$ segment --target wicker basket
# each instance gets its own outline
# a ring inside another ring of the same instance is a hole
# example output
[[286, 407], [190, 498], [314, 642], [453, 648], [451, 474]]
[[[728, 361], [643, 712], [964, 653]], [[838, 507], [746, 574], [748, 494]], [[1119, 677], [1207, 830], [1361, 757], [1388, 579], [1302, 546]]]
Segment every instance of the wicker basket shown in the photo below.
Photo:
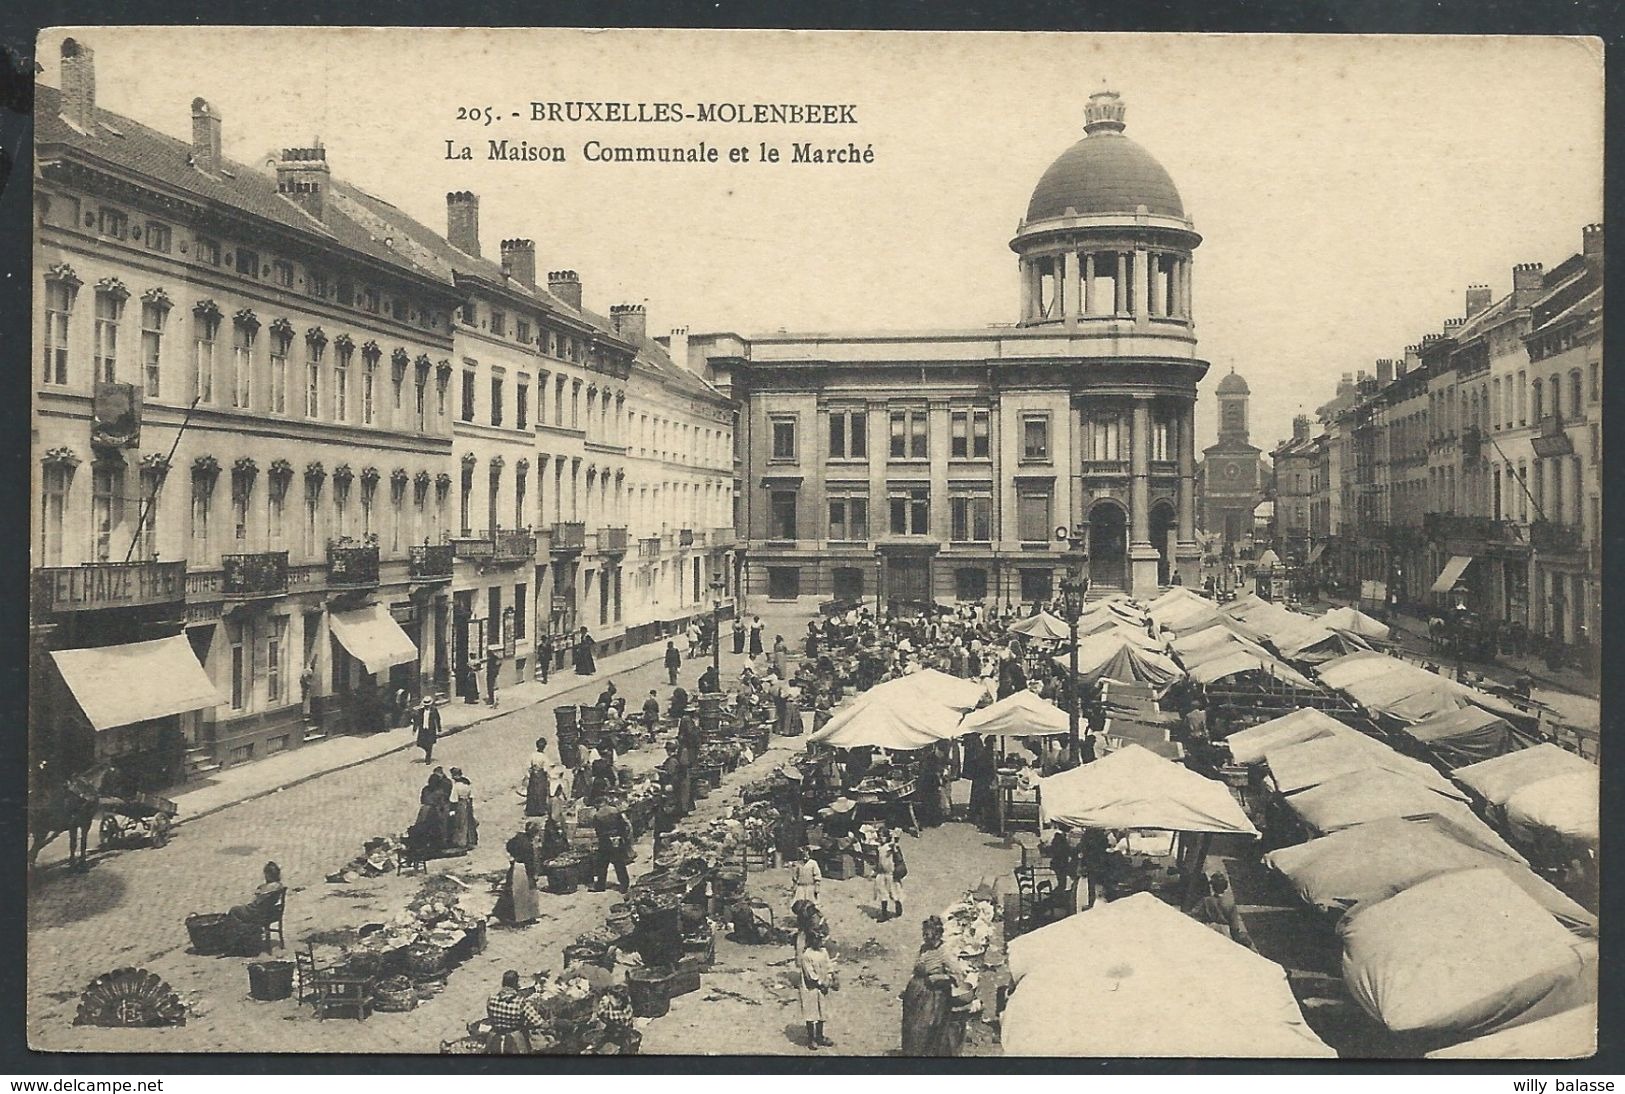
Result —
[[446, 965], [446, 951], [441, 947], [431, 943], [419, 942], [408, 947], [405, 954], [404, 965], [407, 974], [417, 982], [442, 976]]
[[485, 1051], [485, 1042], [482, 1038], [470, 1037], [464, 1037], [453, 1040], [440, 1042], [440, 1055], [483, 1055]]
[[446, 986], [446, 978], [443, 974], [438, 976], [414, 981], [414, 991], [419, 1001], [425, 1001], [433, 998], [444, 990]]
[[382, 982], [374, 988], [374, 1008], [382, 1012], [407, 1012], [415, 1009], [419, 1001], [416, 987], [409, 981], [402, 983], [398, 980]]

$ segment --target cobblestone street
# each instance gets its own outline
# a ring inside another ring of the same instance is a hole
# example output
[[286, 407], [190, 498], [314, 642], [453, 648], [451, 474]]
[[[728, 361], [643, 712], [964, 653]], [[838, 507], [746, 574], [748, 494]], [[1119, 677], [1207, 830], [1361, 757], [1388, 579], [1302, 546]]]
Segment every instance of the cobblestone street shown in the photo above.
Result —
[[[294, 1002], [258, 1003], [249, 1000], [245, 959], [189, 955], [185, 919], [191, 913], [223, 911], [250, 895], [265, 860], [277, 860], [290, 887], [285, 929], [288, 956], [313, 934], [348, 930], [395, 915], [418, 888], [420, 878], [390, 876], [338, 886], [323, 880], [358, 853], [365, 838], [403, 831], [413, 818], [426, 770], [416, 749], [408, 749], [337, 771], [179, 826], [169, 846], [93, 856], [89, 871], [78, 876], [47, 867], [29, 893], [29, 1041], [36, 1049], [81, 1051], [432, 1052], [480, 1014], [503, 969], [561, 969], [562, 947], [601, 922], [616, 893], [542, 895], [542, 922], [524, 931], [492, 929], [487, 950], [450, 974], [447, 991], [408, 1014], [378, 1014], [363, 1024], [340, 1020], [318, 1022]], [[553, 704], [593, 700], [611, 677], [634, 710], [650, 687], [658, 687], [663, 705], [670, 691], [657, 656], [664, 644], [649, 648], [650, 662], [630, 671], [583, 678], [573, 692], [528, 708], [509, 711], [443, 739], [434, 756], [435, 764], [461, 766], [475, 786], [481, 843], [468, 857], [431, 862], [431, 872], [452, 874], [475, 888], [475, 908], [495, 901], [484, 892], [507, 864], [502, 843], [517, 827], [523, 804], [517, 788], [536, 735], [552, 736]], [[96, 974], [132, 963], [159, 973], [196, 1008], [186, 1027], [141, 1032], [71, 1026], [79, 994]], [[784, 761], [788, 742], [776, 740], [773, 751], [729, 778], [727, 788], [698, 804], [697, 816], [711, 816], [736, 798], [733, 788]], [[639, 772], [651, 769], [664, 754], [646, 746], [623, 760]], [[768, 637], [782, 631], [790, 640], [803, 622], [768, 620]], [[736, 674], [743, 659], [735, 657], [724, 633], [724, 678]], [[690, 689], [706, 661], [686, 662], [681, 679]], [[634, 872], [647, 868], [651, 850], [645, 839]], [[695, 1045], [692, 1051], [728, 1051], [723, 1045]]]

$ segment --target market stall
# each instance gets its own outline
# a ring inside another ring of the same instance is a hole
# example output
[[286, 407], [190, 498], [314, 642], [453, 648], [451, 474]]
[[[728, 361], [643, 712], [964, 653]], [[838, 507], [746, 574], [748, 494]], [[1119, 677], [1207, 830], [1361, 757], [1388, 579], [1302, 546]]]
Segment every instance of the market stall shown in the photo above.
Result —
[[1447, 711], [1402, 728], [1400, 732], [1444, 768], [1452, 770], [1526, 748], [1531, 742], [1502, 717], [1480, 707], [1468, 706], [1452, 711]]
[[1070, 638], [1070, 632], [1067, 622], [1047, 612], [1039, 612], [1038, 614], [1024, 618], [1008, 627], [1008, 634], [1051, 641], [1061, 641]]
[[1489, 868], [1501, 871], [1569, 930], [1580, 935], [1595, 935], [1597, 918], [1523, 864], [1507, 858], [1496, 849], [1478, 841], [1475, 835], [1436, 815], [1412, 819], [1390, 816], [1266, 854], [1263, 863], [1285, 877], [1307, 905], [1331, 916], [1349, 915], [1435, 876], [1464, 869]]
[[[1108, 632], [1080, 640], [1076, 653], [1079, 679], [1087, 683], [1107, 679], [1149, 684], [1160, 691], [1182, 675], [1178, 665], [1167, 657], [1141, 649], [1137, 644]], [[1070, 670], [1071, 654], [1054, 657], [1054, 664]]]
[[1318, 620], [1326, 626], [1339, 631], [1350, 632], [1362, 638], [1386, 642], [1390, 636], [1390, 628], [1387, 624], [1361, 611], [1353, 606], [1344, 606], [1331, 609], [1321, 615]]
[[1272, 746], [1266, 752], [1265, 760], [1276, 788], [1282, 794], [1290, 794], [1318, 786], [1349, 773], [1367, 770], [1383, 770], [1412, 780], [1439, 794], [1466, 802], [1468, 797], [1431, 766], [1400, 753], [1372, 737], [1349, 730], [1312, 740]]
[[1010, 942], [1009, 969], [1015, 985], [1002, 1018], [1001, 1037], [1006, 1054], [1028, 1056], [1334, 1057], [1335, 1053], [1306, 1025], [1284, 969], [1147, 894], [1137, 894], [1081, 912]]
[[1501, 806], [1519, 789], [1560, 775], [1589, 775], [1594, 782], [1598, 777], [1598, 768], [1588, 761], [1551, 743], [1541, 743], [1529, 748], [1458, 768], [1451, 773], [1451, 777], [1490, 805]]
[[1529, 1060], [1574, 1059], [1592, 1056], [1596, 1051], [1598, 1034], [1598, 1009], [1596, 1003], [1588, 1003], [1560, 1013], [1503, 1028], [1494, 1033], [1426, 1053], [1428, 1059], [1491, 1060]]
[[1281, 799], [1287, 809], [1311, 833], [1323, 835], [1386, 817], [1418, 817], [1438, 815], [1472, 834], [1475, 843], [1491, 847], [1503, 855], [1525, 863], [1524, 858], [1464, 804], [1406, 776], [1382, 769], [1366, 769], [1346, 774]]
[[1576, 937], [1500, 869], [1476, 867], [1431, 877], [1340, 921], [1344, 980], [1351, 994], [1369, 1014], [1392, 1032], [1438, 1042], [1480, 1036], [1520, 1022], [1561, 1012], [1596, 1000], [1596, 941]]
[[1235, 763], [1244, 765], [1262, 762], [1268, 749], [1348, 732], [1358, 732], [1319, 709], [1306, 707], [1298, 709], [1257, 725], [1231, 733], [1223, 741]]

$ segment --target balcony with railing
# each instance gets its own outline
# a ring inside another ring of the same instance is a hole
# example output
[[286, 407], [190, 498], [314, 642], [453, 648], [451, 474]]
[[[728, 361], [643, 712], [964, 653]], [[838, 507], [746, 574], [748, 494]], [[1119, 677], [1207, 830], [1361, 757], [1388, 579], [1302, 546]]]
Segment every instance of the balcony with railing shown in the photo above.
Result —
[[552, 527], [551, 551], [555, 553], [578, 552], [585, 548], [585, 522], [556, 522]]
[[683, 528], [677, 531], [677, 545], [680, 547], [688, 547], [693, 546], [695, 540], [693, 528]]
[[639, 546], [638, 557], [646, 559], [658, 558], [661, 553], [662, 541], [660, 536], [652, 536], [639, 539]]
[[379, 582], [379, 547], [375, 544], [338, 543], [329, 543], [328, 554], [328, 582], [330, 587], [341, 588], [364, 588], [376, 586]]
[[1535, 456], [1544, 458], [1574, 455], [1574, 448], [1566, 428], [1567, 424], [1561, 414], [1550, 414], [1541, 418], [1538, 423], [1539, 431], [1531, 440]]
[[598, 550], [600, 554], [623, 554], [627, 551], [628, 543], [628, 529], [623, 526], [607, 526], [600, 529], [598, 535]]
[[1485, 544], [1511, 544], [1523, 542], [1520, 526], [1513, 522], [1493, 519], [1486, 516], [1427, 513], [1423, 517], [1423, 531], [1426, 538], [1433, 543], [1462, 542], [1475, 542]]
[[247, 600], [277, 597], [288, 594], [289, 588], [288, 551], [268, 552], [229, 554], [222, 556], [222, 598], [229, 600]]
[[1082, 473], [1086, 475], [1125, 476], [1130, 475], [1130, 465], [1128, 460], [1083, 460], [1082, 465]]
[[494, 560], [500, 563], [512, 563], [533, 560], [537, 550], [537, 536], [529, 529], [507, 529], [497, 528], [494, 534]]
[[1544, 520], [1536, 520], [1529, 525], [1530, 543], [1536, 552], [1551, 554], [1565, 554], [1578, 553], [1582, 548], [1582, 531], [1581, 526]]
[[418, 582], [435, 582], [448, 581], [452, 578], [455, 547], [453, 543], [435, 545], [429, 544], [413, 545], [409, 547], [408, 574], [410, 580]]
[[736, 530], [731, 526], [715, 528], [711, 534], [710, 543], [716, 547], [729, 547], [734, 545], [736, 541]]

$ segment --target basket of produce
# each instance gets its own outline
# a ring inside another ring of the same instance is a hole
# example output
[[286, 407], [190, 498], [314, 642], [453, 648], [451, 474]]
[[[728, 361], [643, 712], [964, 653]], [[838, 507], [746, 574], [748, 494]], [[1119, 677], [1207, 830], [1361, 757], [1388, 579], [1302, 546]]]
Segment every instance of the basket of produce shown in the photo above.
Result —
[[549, 891], [561, 895], [572, 893], [579, 889], [582, 865], [588, 861], [584, 856], [573, 852], [557, 856], [543, 865], [543, 871], [546, 875]]
[[440, 1055], [480, 1055], [485, 1053], [485, 1039], [476, 1037], [466, 1036], [453, 1040], [443, 1040], [440, 1045]]
[[404, 960], [405, 973], [415, 981], [432, 979], [443, 974], [446, 963], [446, 950], [436, 944], [425, 942], [411, 944], [406, 950]]
[[336, 972], [341, 976], [360, 979], [375, 978], [381, 974], [384, 961], [382, 955], [364, 950], [359, 950], [347, 954], [336, 963]]
[[693, 967], [684, 969], [680, 964], [666, 984], [667, 1000], [699, 990], [701, 983], [701, 973], [700, 969]]
[[188, 916], [185, 923], [194, 953], [201, 955], [222, 955], [231, 952], [236, 945], [239, 924], [224, 913], [201, 913]]
[[629, 905], [617, 904], [612, 907], [606, 918], [606, 925], [609, 931], [617, 938], [623, 938], [632, 933], [636, 927], [636, 917]]
[[701, 932], [685, 936], [682, 943], [684, 964], [691, 968], [696, 967], [703, 971], [709, 969], [715, 961], [715, 938], [713, 933], [708, 927]]
[[715, 871], [712, 878], [713, 893], [722, 901], [729, 902], [737, 899], [743, 895], [747, 881], [747, 873], [745, 869], [735, 866], [722, 866]]
[[615, 962], [615, 951], [603, 943], [595, 940], [583, 938], [566, 947], [563, 954], [566, 971], [576, 964], [590, 964], [606, 969], [613, 969]]
[[444, 973], [436, 976], [414, 981], [414, 988], [417, 998], [422, 1002], [433, 998], [441, 992], [445, 990], [447, 978]]
[[374, 989], [374, 1006], [376, 1010], [386, 1012], [407, 1012], [415, 1009], [419, 1001], [416, 987], [408, 977], [398, 976], [377, 982]]
[[676, 970], [668, 966], [646, 966], [627, 969], [626, 983], [634, 1017], [656, 1018], [665, 1016], [669, 1010], [670, 995], [668, 989], [671, 982], [678, 974]]

